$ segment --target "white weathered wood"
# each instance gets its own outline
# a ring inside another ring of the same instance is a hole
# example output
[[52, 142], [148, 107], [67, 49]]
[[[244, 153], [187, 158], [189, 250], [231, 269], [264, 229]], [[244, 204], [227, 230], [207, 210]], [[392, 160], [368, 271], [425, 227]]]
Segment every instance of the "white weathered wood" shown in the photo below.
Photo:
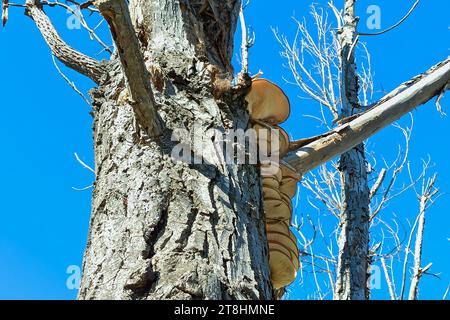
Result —
[[403, 116], [414, 109], [424, 104], [440, 93], [450, 81], [450, 57], [445, 60], [424, 73], [403, 84], [369, 110], [363, 113], [355, 119], [339, 126], [335, 129], [328, 132], [328, 135], [319, 139], [288, 154], [283, 160], [287, 162], [303, 175], [321, 164], [330, 160], [359, 144], [375, 134], [382, 129], [396, 121]]
[[[121, 97], [126, 85], [124, 71], [115, 57], [108, 74], [110, 80], [93, 92], [95, 168], [97, 180], [94, 189], [89, 237], [84, 257], [83, 276], [78, 299], [273, 299], [271, 284], [259, 172], [256, 166], [225, 163], [225, 154], [216, 151], [212, 143], [194, 151], [214, 158], [208, 163], [196, 164], [177, 161], [171, 154], [180, 142], [171, 140], [173, 133], [182, 130], [181, 141], [189, 142], [190, 129], [198, 128], [192, 135], [203, 138], [208, 129], [215, 128], [224, 132], [233, 129], [247, 129], [248, 119], [244, 98], [240, 95], [225, 94], [221, 99], [214, 98], [215, 80], [218, 74], [226, 73], [231, 62], [233, 38], [241, 1], [227, 0], [212, 0], [193, 2], [166, 0], [131, 0], [129, 4], [131, 18], [150, 76], [149, 80], [164, 127], [159, 141], [149, 141], [136, 131], [135, 114], [131, 105]], [[116, 42], [129, 41], [116, 33]]]
[[[338, 262], [336, 273], [336, 282], [334, 290], [334, 299], [343, 300], [365, 300], [369, 295], [367, 287], [369, 240], [369, 193], [367, 170], [367, 163], [364, 142], [360, 144], [342, 154], [339, 161], [338, 169], [340, 173], [341, 183], [342, 204], [339, 215]], [[355, 52], [358, 41], [357, 31], [358, 19], [355, 13], [356, 0], [345, 0], [343, 18], [344, 24], [338, 35], [340, 45], [341, 95], [341, 109], [339, 117], [344, 118], [352, 116], [361, 110], [361, 104], [359, 100], [359, 78], [356, 65]]]

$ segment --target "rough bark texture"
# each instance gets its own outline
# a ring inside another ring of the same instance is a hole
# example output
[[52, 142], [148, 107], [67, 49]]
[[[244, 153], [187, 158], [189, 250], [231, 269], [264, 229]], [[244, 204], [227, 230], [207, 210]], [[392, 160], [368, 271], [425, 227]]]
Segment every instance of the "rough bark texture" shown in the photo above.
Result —
[[[337, 277], [334, 298], [341, 300], [361, 300], [368, 297], [367, 286], [367, 273], [368, 267], [367, 263], [369, 238], [369, 192], [366, 161], [364, 144], [363, 143], [340, 156], [339, 167], [341, 178], [343, 204], [340, 215], [340, 234], [338, 242], [339, 247]], [[356, 0], [346, 0], [344, 8], [344, 26], [340, 35], [342, 74], [342, 110], [341, 114], [343, 118], [351, 116], [360, 110], [358, 78], [355, 61], [354, 49], [357, 41], [356, 36], [357, 20], [355, 14]]]
[[[247, 83], [231, 90], [231, 57], [234, 31], [240, 5], [240, 0], [130, 0], [128, 17], [114, 17], [102, 11], [112, 29], [116, 42], [131, 40], [140, 45], [142, 55], [137, 54], [136, 47], [124, 48], [121, 43], [110, 62], [99, 62], [74, 50], [61, 39], [42, 9], [41, 1], [26, 0], [27, 13], [35, 22], [52, 52], [61, 62], [96, 81], [100, 85], [91, 92], [94, 109], [94, 142], [97, 179], [93, 197], [90, 231], [84, 259], [84, 270], [79, 299], [272, 299], [274, 295], [270, 282], [259, 169], [253, 165], [225, 164], [227, 156], [212, 143], [195, 146], [194, 153], [210, 156], [208, 163], [192, 164], [176, 161], [172, 154], [180, 145], [171, 139], [173, 132], [198, 128], [192, 135], [204, 138], [206, 130], [214, 128], [226, 133], [233, 129], [247, 129], [249, 120], [244, 100]], [[368, 111], [333, 130], [295, 146], [284, 160], [303, 174], [336, 156], [349, 150], [403, 115], [447, 90], [450, 82], [450, 57], [426, 72], [406, 82], [378, 102]], [[362, 283], [367, 266], [356, 262], [365, 250], [365, 229], [353, 228], [366, 220], [363, 202], [351, 197], [358, 193], [365, 198], [365, 191], [359, 183], [364, 178], [365, 163], [357, 149], [342, 157], [344, 196], [348, 199], [343, 214], [340, 261], [350, 261], [341, 265], [339, 288], [357, 288], [353, 290], [341, 289], [336, 292], [343, 298], [363, 299], [365, 285], [355, 286], [354, 282]], [[347, 0], [346, 31], [341, 38], [347, 45], [342, 61], [347, 72], [343, 115], [349, 115], [358, 104], [353, 54], [349, 54], [355, 29], [353, 1]], [[161, 134], [152, 135], [141, 111], [136, 109], [137, 103], [151, 112], [156, 111], [162, 123]], [[134, 31], [138, 38], [118, 40], [113, 19]], [[93, 4], [118, 4], [121, 0], [96, 0]], [[188, 144], [190, 133], [177, 136]], [[357, 245], [343, 246], [345, 237]], [[144, 93], [150, 95], [147, 101], [139, 100]]]
[[149, 71], [158, 113], [164, 124], [162, 137], [148, 141], [137, 126], [132, 106], [127, 102], [128, 92], [118, 56], [113, 59], [107, 80], [92, 92], [95, 107], [94, 142], [97, 179], [93, 196], [91, 223], [87, 247], [84, 258], [83, 275], [79, 299], [269, 299], [273, 297], [267, 259], [268, 254], [261, 200], [259, 169], [253, 165], [224, 164], [224, 155], [205, 145], [201, 151], [205, 154], [216, 154], [216, 160], [205, 164], [191, 164], [175, 161], [171, 155], [172, 150], [179, 143], [170, 141], [173, 131], [199, 126], [201, 134], [212, 127], [225, 131], [235, 128], [247, 129], [248, 120], [242, 95], [221, 88], [218, 93], [218, 81], [230, 75], [233, 37], [240, 4], [238, 0], [180, 1], [168, 0], [131, 0], [129, 6], [133, 23], [143, 50], [144, 59]]

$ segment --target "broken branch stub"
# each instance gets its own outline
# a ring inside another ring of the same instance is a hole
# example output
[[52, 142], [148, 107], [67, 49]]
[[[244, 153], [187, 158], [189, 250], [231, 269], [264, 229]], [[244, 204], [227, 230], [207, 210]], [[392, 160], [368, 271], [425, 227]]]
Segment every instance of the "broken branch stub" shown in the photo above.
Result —
[[358, 116], [354, 119], [331, 130], [307, 144], [299, 144], [299, 148], [287, 154], [283, 159], [285, 161], [295, 168], [298, 173], [302, 175], [339, 155], [344, 153], [369, 138], [382, 129], [398, 120], [400, 118], [417, 107], [427, 102], [442, 92], [450, 81], [450, 57], [439, 63], [426, 72], [406, 82], [382, 99], [371, 108]]
[[97, 0], [92, 2], [98, 9], [109, 25], [112, 35], [118, 51], [124, 73], [126, 77], [132, 101], [130, 103], [134, 109], [135, 115], [139, 123], [150, 137], [154, 137], [158, 136], [162, 133], [162, 129], [156, 109], [156, 104], [151, 86], [150, 76], [145, 64], [140, 44], [135, 32], [131, 19], [127, 3], [119, 0]]

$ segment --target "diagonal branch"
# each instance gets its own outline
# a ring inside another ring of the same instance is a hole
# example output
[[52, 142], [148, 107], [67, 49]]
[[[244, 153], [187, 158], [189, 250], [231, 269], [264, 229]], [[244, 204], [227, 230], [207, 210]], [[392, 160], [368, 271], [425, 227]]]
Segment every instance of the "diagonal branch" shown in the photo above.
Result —
[[94, 59], [75, 50], [65, 43], [57, 32], [49, 18], [43, 11], [39, 0], [26, 0], [26, 14], [31, 18], [32, 18], [51, 50], [53, 55], [65, 65], [70, 68], [90, 78], [97, 83], [99, 83], [106, 70], [104, 64]]
[[289, 153], [283, 160], [295, 168], [302, 175], [322, 164], [347, 151], [370, 137], [388, 125], [394, 122], [415, 108], [427, 102], [442, 92], [450, 81], [450, 56], [446, 60], [436, 65], [426, 72], [403, 84], [371, 108], [354, 119], [332, 130], [317, 140]]
[[161, 128], [156, 110], [156, 104], [151, 87], [150, 77], [145, 64], [140, 45], [131, 20], [128, 6], [124, 0], [97, 0], [92, 2], [100, 11], [102, 15], [108, 23], [115, 43], [117, 47], [123, 69], [127, 79], [133, 107], [138, 121], [150, 137], [158, 136], [161, 132]]

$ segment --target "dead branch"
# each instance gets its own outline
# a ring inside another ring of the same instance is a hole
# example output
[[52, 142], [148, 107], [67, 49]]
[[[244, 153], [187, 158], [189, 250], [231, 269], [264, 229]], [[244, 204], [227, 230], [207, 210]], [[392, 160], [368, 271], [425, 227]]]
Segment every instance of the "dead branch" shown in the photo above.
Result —
[[[385, 164], [386, 168], [381, 171], [388, 169], [389, 170], [393, 170], [392, 174], [382, 195], [381, 199], [376, 208], [372, 209], [371, 215], [370, 219], [373, 220], [390, 201], [395, 198], [406, 192], [409, 188], [413, 187], [415, 182], [411, 182], [411, 184], [402, 187], [401, 190], [393, 194], [393, 189], [396, 183], [397, 179], [399, 175], [403, 170], [407, 162], [409, 154], [409, 149], [412, 132], [414, 123], [414, 119], [411, 114], [411, 126], [404, 128], [397, 124], [394, 124], [394, 126], [401, 131], [404, 137], [405, 141], [405, 146], [403, 151], [399, 146], [399, 153], [397, 159], [391, 165]], [[375, 194], [372, 195], [372, 190], [371, 193], [370, 200], [373, 201], [373, 197]], [[379, 181], [377, 181], [373, 188], [376, 188]], [[385, 179], [383, 176], [383, 180]]]
[[450, 57], [439, 63], [426, 72], [403, 84], [367, 111], [362, 113], [355, 119], [332, 130], [327, 133], [328, 135], [317, 140], [288, 154], [284, 159], [287, 163], [296, 168], [299, 174], [303, 175], [321, 164], [330, 160], [336, 156], [345, 152], [356, 146], [388, 125], [394, 122], [415, 108], [429, 101], [443, 90], [450, 80]]
[[102, 15], [108, 23], [122, 63], [122, 67], [127, 78], [129, 90], [132, 99], [131, 104], [133, 107], [139, 124], [143, 127], [145, 132], [151, 137], [159, 136], [162, 130], [158, 115], [156, 111], [156, 105], [151, 86], [150, 76], [145, 64], [140, 45], [132, 23], [128, 6], [124, 1], [116, 0], [97, 0], [92, 2], [100, 11]]
[[68, 78], [62, 71], [59, 67], [56, 60], [54, 55], [52, 55], [52, 60], [54, 65], [58, 72], [69, 85], [77, 94], [81, 96], [84, 101], [90, 106], [91, 106], [91, 104], [85, 95], [76, 87], [75, 83]]
[[106, 71], [105, 65], [101, 62], [83, 54], [75, 50], [66, 44], [59, 35], [50, 20], [42, 9], [42, 6], [40, 0], [26, 0], [26, 14], [31, 18], [32, 18], [51, 50], [53, 55], [65, 65], [70, 68], [88, 77], [98, 84], [101, 80]]
[[391, 278], [388, 271], [385, 258], [383, 256], [381, 259], [381, 263], [385, 277], [388, 287], [391, 300], [397, 300], [397, 299]]
[[92, 28], [89, 26], [82, 12], [83, 8], [89, 10], [91, 14], [94, 12], [98, 12], [98, 10], [92, 7], [88, 6], [89, 7], [84, 7], [80, 4], [75, 1], [68, 1], [76, 6], [78, 10], [74, 10], [73, 7], [61, 2], [56, 0], [54, 1], [41, 0], [41, 5], [47, 5], [51, 7], [58, 6], [64, 8], [68, 12], [74, 16], [79, 22], [81, 27], [85, 29], [89, 33], [90, 37], [99, 43], [103, 47], [103, 51], [106, 51], [112, 54], [112, 50], [111, 50], [110, 46], [106, 45], [95, 32], [96, 30], [104, 20], [102, 19], [96, 27]]
[[249, 71], [249, 49], [254, 45], [255, 39], [255, 34], [249, 36], [246, 22], [245, 18], [244, 9], [248, 3], [246, 5], [242, 4], [241, 5], [239, 16], [242, 36], [241, 43], [241, 53], [242, 65], [241, 70], [238, 76], [238, 84], [245, 85], [248, 80], [250, 80]]
[[359, 35], [364, 36], [375, 36], [384, 34], [398, 27], [399, 26], [409, 17], [419, 4], [420, 0], [417, 0], [412, 7], [404, 17], [398, 22], [392, 26], [385, 30], [379, 32], [373, 33], [358, 33]]
[[[306, 20], [300, 21], [293, 18], [297, 25], [297, 32], [292, 42], [289, 41], [286, 36], [280, 35], [278, 31], [272, 28], [272, 30], [283, 49], [281, 56], [286, 59], [288, 68], [289, 68], [294, 78], [294, 84], [298, 86], [308, 97], [319, 103], [322, 110], [323, 117], [322, 122], [326, 123], [323, 109], [324, 107], [331, 112], [334, 119], [337, 119], [340, 100], [339, 91], [339, 80], [340, 70], [338, 54], [339, 50], [339, 44], [335, 35], [332, 31], [331, 25], [328, 21], [328, 15], [322, 10], [318, 10], [313, 4], [310, 11], [317, 29], [317, 34], [313, 35], [307, 25]], [[305, 61], [310, 59], [313, 61], [311, 65]]]
[[3, 0], [2, 3], [2, 25], [5, 26], [8, 20], [9, 12], [9, 0]]
[[372, 199], [374, 198], [381, 186], [386, 176], [387, 170], [386, 168], [383, 168], [380, 172], [376, 181], [372, 187], [370, 193], [369, 198]]
[[[413, 272], [412, 277], [408, 300], [416, 300], [417, 298], [419, 282], [420, 282], [422, 275], [426, 273], [431, 266], [431, 263], [427, 267], [421, 268], [422, 256], [423, 239], [424, 235], [425, 223], [425, 215], [430, 203], [432, 204], [438, 195], [440, 190], [435, 187], [437, 176], [435, 173], [431, 178], [425, 179], [424, 177], [423, 182], [422, 193], [419, 199], [420, 205], [420, 209], [415, 243]], [[402, 292], [402, 298], [403, 296], [403, 290]]]
[[90, 171], [95, 174], [95, 170], [93, 169], [79, 158], [78, 154], [75, 151], [74, 155], [77, 161], [86, 169]]

